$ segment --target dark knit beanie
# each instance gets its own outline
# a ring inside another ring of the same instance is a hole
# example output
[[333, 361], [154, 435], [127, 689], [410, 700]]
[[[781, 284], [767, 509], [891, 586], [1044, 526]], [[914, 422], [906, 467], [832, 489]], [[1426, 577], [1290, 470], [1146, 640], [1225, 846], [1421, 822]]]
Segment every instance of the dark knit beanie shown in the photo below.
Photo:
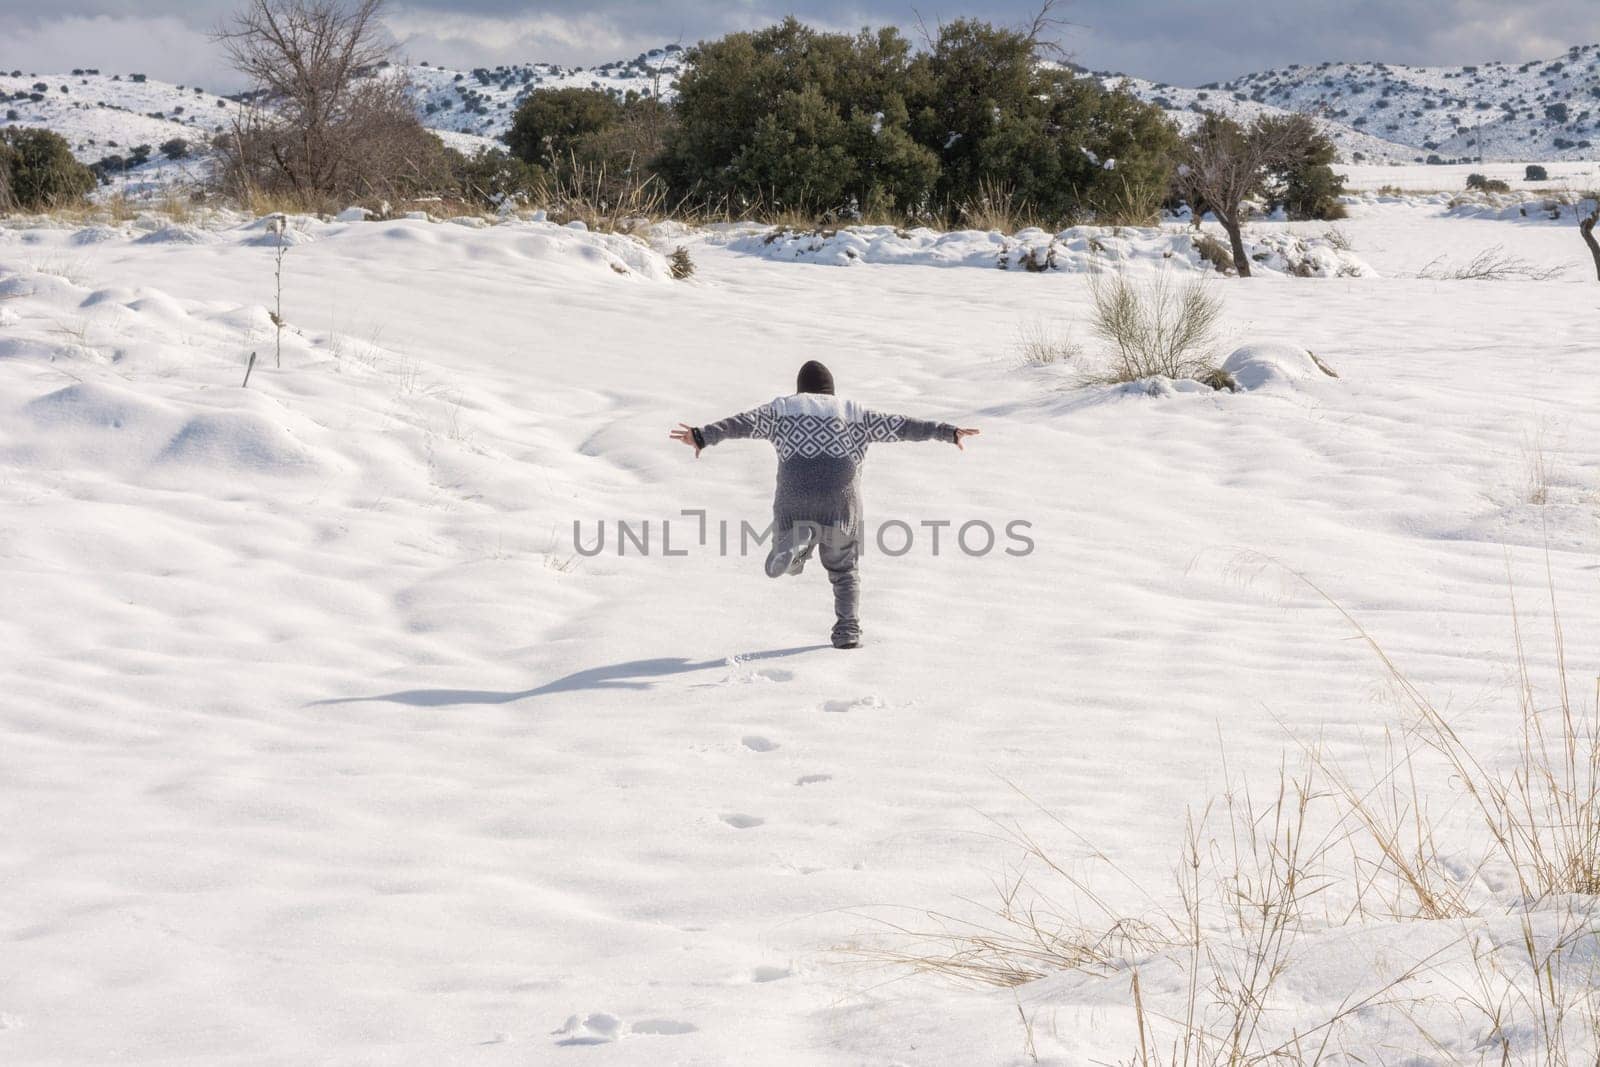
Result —
[[797, 377], [797, 393], [814, 393], [834, 395], [834, 382], [832, 374], [826, 366], [812, 359], [802, 366]]

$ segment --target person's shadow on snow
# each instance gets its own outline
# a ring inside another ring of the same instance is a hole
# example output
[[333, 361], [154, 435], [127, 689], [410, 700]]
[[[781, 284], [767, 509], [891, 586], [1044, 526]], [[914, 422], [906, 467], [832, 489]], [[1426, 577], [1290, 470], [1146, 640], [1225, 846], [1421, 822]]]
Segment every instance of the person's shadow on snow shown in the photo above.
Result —
[[588, 690], [648, 690], [657, 678], [729, 666], [735, 661], [742, 663], [788, 657], [831, 647], [826, 643], [746, 653], [732, 657], [694, 661], [679, 656], [636, 660], [578, 671], [537, 687], [520, 691], [496, 691], [453, 689], [416, 689], [376, 695], [325, 699], [311, 702], [307, 707], [366, 702], [387, 702], [429, 707], [462, 704], [502, 704], [555, 693]]

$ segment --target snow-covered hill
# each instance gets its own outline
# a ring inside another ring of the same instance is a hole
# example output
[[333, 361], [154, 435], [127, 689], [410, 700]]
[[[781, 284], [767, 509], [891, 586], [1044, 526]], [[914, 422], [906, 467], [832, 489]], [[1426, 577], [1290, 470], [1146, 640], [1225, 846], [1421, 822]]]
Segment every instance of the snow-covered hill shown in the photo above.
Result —
[[674, 44], [623, 60], [588, 68], [539, 63], [520, 64], [462, 71], [426, 64], [401, 68], [418, 88], [418, 106], [425, 123], [434, 128], [496, 138], [508, 130], [517, 107], [534, 90], [571, 87], [603, 89], [623, 97], [630, 93], [644, 96], [672, 94], [682, 63], [683, 49]]
[[[113, 170], [119, 186], [127, 182], [148, 186], [195, 176], [201, 165], [198, 156], [212, 137], [226, 128], [234, 102], [198, 86], [174, 85], [134, 72], [103, 72], [97, 69], [77, 69], [65, 74], [42, 74], [14, 68], [0, 72], [0, 115], [7, 124], [48, 128], [65, 137], [77, 159], [89, 165], [115, 156], [129, 162]], [[160, 148], [172, 141], [184, 141], [190, 151], [186, 156], [169, 160]], [[130, 161], [140, 150], [151, 161], [140, 165]]]
[[1211, 89], [1231, 97], [1319, 115], [1380, 138], [1414, 147], [1424, 156], [1470, 159], [1481, 155], [1490, 159], [1588, 159], [1595, 155], [1594, 141], [1600, 140], [1600, 45], [1575, 45], [1562, 56], [1513, 64], [1496, 61], [1458, 67], [1414, 67], [1376, 63], [1327, 63], [1249, 74]]
[[[1161, 107], [1180, 128], [1186, 131], [1199, 123], [1204, 112], [1216, 111], [1245, 124], [1263, 115], [1282, 115], [1294, 110], [1252, 100], [1248, 97], [1211, 89], [1184, 88], [1120, 75], [1097, 74], [1098, 78], [1109, 88], [1122, 88], [1138, 98]], [[1350, 162], [1421, 162], [1412, 146], [1389, 141], [1323, 116], [1317, 116], [1320, 125], [1338, 147], [1343, 160]]]

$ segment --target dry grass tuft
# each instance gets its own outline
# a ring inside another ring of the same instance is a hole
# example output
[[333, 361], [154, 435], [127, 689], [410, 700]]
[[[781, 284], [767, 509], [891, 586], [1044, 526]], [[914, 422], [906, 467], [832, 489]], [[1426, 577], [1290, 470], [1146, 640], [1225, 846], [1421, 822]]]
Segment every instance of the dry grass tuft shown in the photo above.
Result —
[[1021, 363], [1030, 366], [1045, 366], [1063, 363], [1079, 363], [1083, 354], [1082, 346], [1073, 339], [1071, 329], [1059, 330], [1050, 322], [1038, 318], [1024, 321], [1018, 326], [1015, 344], [1015, 351]]
[[604, 163], [589, 164], [573, 157], [569, 165], [547, 179], [534, 198], [545, 207], [552, 221], [560, 223], [580, 221], [591, 231], [628, 234], [648, 226], [650, 220], [666, 214], [666, 185], [658, 178], [632, 165], [619, 173], [608, 169]]
[[984, 178], [979, 181], [977, 196], [959, 205], [958, 214], [962, 224], [974, 229], [1013, 235], [1021, 230], [1031, 228], [1046, 228], [1042, 220], [1033, 211], [1025, 197], [1019, 195], [1011, 184], [996, 179]]
[[1426, 280], [1501, 280], [1520, 278], [1541, 281], [1554, 279], [1565, 273], [1566, 267], [1541, 268], [1529, 261], [1506, 252], [1503, 246], [1497, 245], [1479, 252], [1465, 265], [1453, 266], [1442, 256], [1430, 262], [1418, 272], [1417, 277]]

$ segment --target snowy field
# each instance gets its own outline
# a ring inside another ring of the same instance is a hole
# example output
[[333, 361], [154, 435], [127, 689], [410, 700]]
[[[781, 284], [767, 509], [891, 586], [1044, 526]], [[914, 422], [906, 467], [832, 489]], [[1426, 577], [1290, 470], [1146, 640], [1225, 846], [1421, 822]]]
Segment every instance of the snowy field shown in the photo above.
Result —
[[[724, 234], [684, 236], [699, 272], [674, 282], [660, 250], [538, 223], [297, 222], [283, 261], [282, 369], [274, 356], [274, 238], [259, 221], [176, 227], [0, 228], [0, 1023], [0, 1063], [1015, 1065], [1127, 1062], [1137, 1054], [1127, 971], [1069, 972], [1013, 990], [973, 989], [868, 964], [848, 950], [924, 913], [982, 914], [1019, 853], [997, 826], [1018, 825], [1088, 877], [1092, 844], [1123, 873], [1101, 889], [1131, 915], [1170, 895], [1186, 813], [1246, 779], [1267, 791], [1305, 740], [1360, 768], [1405, 721], [1378, 662], [1337, 613], [1287, 574], [1300, 571], [1351, 612], [1487, 758], [1508, 757], [1517, 727], [1509, 586], [1516, 587], [1534, 672], [1547, 684], [1554, 654], [1543, 600], [1547, 549], [1578, 693], [1592, 692], [1600, 614], [1600, 399], [1593, 271], [1572, 223], [1454, 218], [1436, 203], [1370, 203], [1339, 228], [1371, 276], [1216, 279], [1225, 307], [1222, 355], [1247, 342], [1299, 344], [1338, 372], [1234, 394], [1082, 386], [1071, 367], [1021, 364], [1018, 331], [1040, 323], [1094, 352], [1085, 275], [855, 261], [843, 266], [768, 258]], [[1029, 522], [1030, 555], [966, 555], [919, 526], [911, 552], [865, 558], [862, 650], [827, 648], [832, 606], [821, 573], [770, 582], [759, 560], [694, 544], [695, 519], [765, 524], [775, 458], [766, 444], [729, 442], [696, 459], [666, 435], [785, 394], [806, 358], [828, 362], [843, 393], [873, 407], [982, 427], [965, 452], [934, 444], [877, 445], [865, 475], [871, 521]], [[1369, 1063], [1501, 1062], [1484, 1019], [1456, 1003], [1470, 973], [1462, 931], [1514, 942], [1512, 921], [1355, 924], [1305, 935], [1272, 1026], [1310, 1028], [1379, 978], [1431, 958], [1404, 994], [1440, 998], [1412, 1013], [1365, 1011], [1341, 1039]], [[1440, 281], [1413, 276], [1441, 255], [1460, 263], [1493, 246], [1568, 272], [1556, 280]], [[1173, 1013], [1185, 990], [1172, 957], [1142, 963], [1145, 1001]], [[616, 521], [651, 522], [651, 554], [617, 554]], [[604, 519], [607, 550], [591, 558], [574, 549], [575, 520], [587, 545]], [[1420, 788], [1448, 811], [1442, 778]], [[1260, 226], [1312, 236], [1324, 225]]]
[[1600, 163], [1589, 161], [1551, 161], [1540, 163], [1547, 171], [1548, 181], [1528, 182], [1525, 177], [1528, 164], [1488, 161], [1482, 163], [1434, 165], [1418, 164], [1337, 164], [1335, 170], [1345, 177], [1346, 188], [1354, 192], [1375, 191], [1388, 186], [1405, 192], [1461, 191], [1466, 189], [1468, 175], [1480, 173], [1491, 179], [1504, 180], [1516, 192], [1561, 191], [1569, 189], [1581, 192], [1600, 186]]

